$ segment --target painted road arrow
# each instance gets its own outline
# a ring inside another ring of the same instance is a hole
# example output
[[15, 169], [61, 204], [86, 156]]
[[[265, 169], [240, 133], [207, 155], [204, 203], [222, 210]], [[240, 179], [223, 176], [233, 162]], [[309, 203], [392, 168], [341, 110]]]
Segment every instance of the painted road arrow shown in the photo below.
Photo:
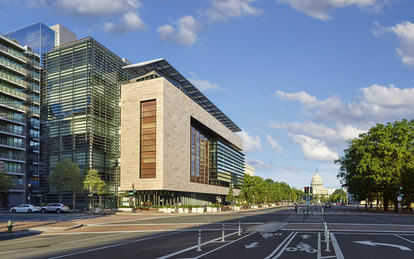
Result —
[[377, 246], [387, 246], [394, 247], [398, 248], [402, 250], [410, 251], [411, 249], [405, 246], [397, 245], [393, 244], [381, 243], [377, 243], [370, 241], [353, 241], [353, 243], [357, 243], [367, 245], [376, 247]]
[[254, 242], [249, 245], [245, 245], [246, 249], [254, 248], [258, 246], [257, 245], [260, 243], [258, 242]]
[[302, 236], [303, 239], [307, 239], [311, 237], [310, 235], [305, 235], [307, 234], [303, 235]]

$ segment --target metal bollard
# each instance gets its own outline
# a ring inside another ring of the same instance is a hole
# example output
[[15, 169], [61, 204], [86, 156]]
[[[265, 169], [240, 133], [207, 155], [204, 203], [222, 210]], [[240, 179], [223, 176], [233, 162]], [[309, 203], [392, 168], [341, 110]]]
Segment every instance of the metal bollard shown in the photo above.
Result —
[[326, 240], [327, 231], [328, 231], [327, 227], [327, 223], [325, 221], [324, 224], [324, 232], [325, 238]]
[[201, 247], [201, 230], [199, 230], [198, 237], [198, 247], [196, 251], [200, 252], [201, 250], [202, 252]]
[[241, 221], [239, 221], [238, 235], [239, 237], [241, 234]]
[[328, 235], [326, 237], [326, 247], [325, 252], [330, 252], [329, 245], [329, 230], [327, 233]]
[[225, 242], [225, 237], [224, 239], [225, 233], [225, 226], [223, 223], [222, 228], [222, 237], [221, 242]]

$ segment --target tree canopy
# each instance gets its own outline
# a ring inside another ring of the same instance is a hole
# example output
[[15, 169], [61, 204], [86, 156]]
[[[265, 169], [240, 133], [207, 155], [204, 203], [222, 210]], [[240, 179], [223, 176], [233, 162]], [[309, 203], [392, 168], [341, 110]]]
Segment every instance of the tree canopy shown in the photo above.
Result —
[[68, 159], [64, 159], [62, 162], [57, 164], [54, 170], [48, 177], [48, 182], [50, 186], [56, 189], [59, 195], [59, 199], [61, 202], [61, 194], [62, 190], [72, 191], [73, 210], [75, 210], [75, 205], [76, 196], [79, 192], [83, 191], [83, 181], [84, 177], [80, 172], [79, 166]]
[[270, 179], [264, 179], [258, 176], [251, 176], [245, 173], [244, 178], [244, 183], [241, 188], [241, 192], [238, 198], [249, 203], [264, 203], [273, 202], [290, 201], [294, 201], [298, 199], [301, 199], [303, 192], [290, 187], [290, 186], [283, 182], [276, 182]]
[[387, 210], [389, 201], [395, 201], [398, 195], [399, 183], [406, 187], [404, 189], [405, 195], [405, 201], [408, 205], [414, 199], [414, 155], [413, 151], [414, 145], [414, 120], [409, 121], [405, 120], [385, 124], [378, 124], [366, 133], [361, 134], [348, 142], [348, 147], [344, 151], [344, 155], [334, 162], [340, 165], [340, 167], [338, 175], [344, 186], [348, 187], [348, 191], [353, 194], [358, 201], [365, 200], [371, 201], [383, 199], [384, 209]]

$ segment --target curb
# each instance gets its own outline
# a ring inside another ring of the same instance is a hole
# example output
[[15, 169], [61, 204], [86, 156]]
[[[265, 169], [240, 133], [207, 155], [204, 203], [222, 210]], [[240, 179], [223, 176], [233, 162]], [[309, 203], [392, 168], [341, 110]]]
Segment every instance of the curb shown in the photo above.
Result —
[[82, 224], [76, 224], [75, 226], [67, 227], [37, 227], [29, 228], [29, 231], [48, 232], [60, 232], [69, 230], [81, 227], [84, 225]]

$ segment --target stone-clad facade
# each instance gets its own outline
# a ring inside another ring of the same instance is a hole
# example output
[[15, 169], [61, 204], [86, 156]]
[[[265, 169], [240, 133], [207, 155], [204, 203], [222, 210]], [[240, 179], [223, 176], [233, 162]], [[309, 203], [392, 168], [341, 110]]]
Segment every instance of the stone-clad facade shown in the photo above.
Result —
[[[121, 159], [120, 182], [120, 193], [134, 189], [138, 192], [147, 191], [168, 191], [174, 198], [169, 203], [187, 203], [179, 198], [182, 193], [208, 195], [212, 197], [228, 195], [228, 187], [192, 182], [190, 181], [191, 153], [191, 133], [192, 121], [196, 121], [218, 136], [230, 146], [238, 150], [242, 150], [242, 140], [232, 131], [165, 77], [152, 78], [154, 79], [125, 84], [121, 86]], [[141, 102], [156, 100], [156, 178], [141, 178], [140, 173], [141, 113]], [[158, 198], [152, 199], [154, 203], [162, 203], [163, 199], [160, 195], [156, 194]], [[199, 200], [201, 198], [193, 198]]]

